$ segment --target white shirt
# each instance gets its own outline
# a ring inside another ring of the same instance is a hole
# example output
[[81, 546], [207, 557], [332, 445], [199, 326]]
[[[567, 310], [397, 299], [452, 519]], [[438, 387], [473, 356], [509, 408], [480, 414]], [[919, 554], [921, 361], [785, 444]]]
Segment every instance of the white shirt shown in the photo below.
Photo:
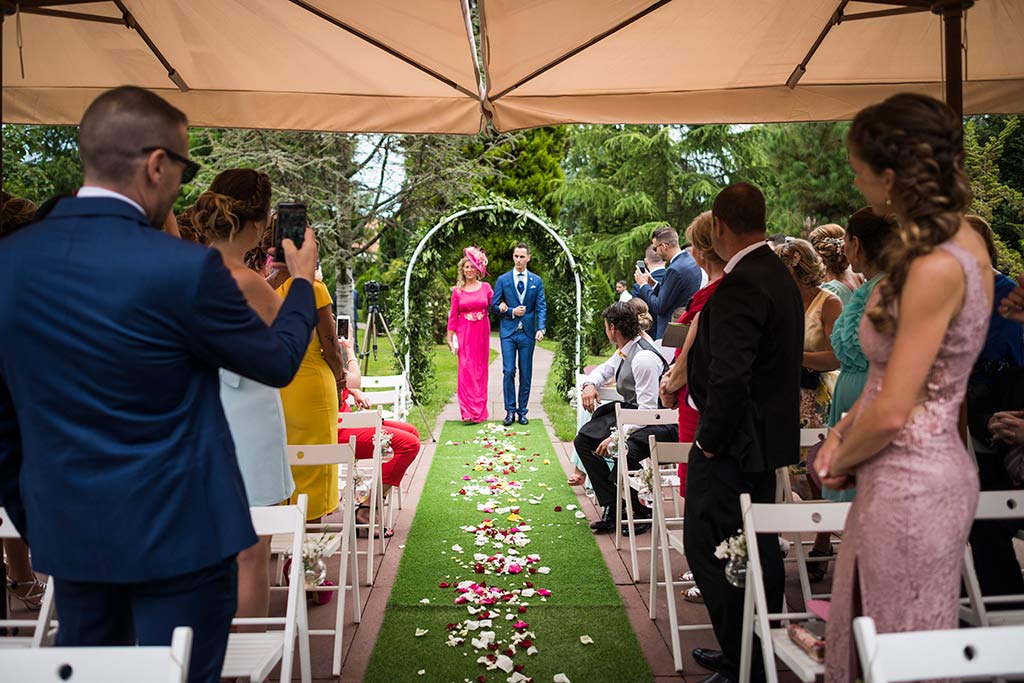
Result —
[[623, 290], [619, 295], [618, 301], [622, 302], [626, 302], [630, 301], [633, 297], [627, 290]]
[[120, 200], [129, 204], [136, 209], [145, 217], [146, 213], [142, 207], [138, 203], [126, 196], [106, 188], [94, 186], [83, 186], [76, 192], [76, 197], [81, 198], [111, 198]]
[[735, 254], [727, 263], [724, 269], [725, 274], [731, 272], [742, 259], [755, 250], [759, 248], [768, 246], [768, 242], [757, 242], [746, 247]]
[[[638, 409], [657, 409], [659, 394], [658, 390], [660, 377], [664, 366], [657, 354], [646, 349], [641, 349], [633, 358], [631, 367], [634, 378]], [[591, 384], [599, 388], [615, 377], [623, 359], [629, 355], [639, 338], [629, 341], [621, 350], [615, 352], [611, 357], [588, 374], [582, 385]], [[623, 425], [627, 433], [638, 427], [637, 425]]]

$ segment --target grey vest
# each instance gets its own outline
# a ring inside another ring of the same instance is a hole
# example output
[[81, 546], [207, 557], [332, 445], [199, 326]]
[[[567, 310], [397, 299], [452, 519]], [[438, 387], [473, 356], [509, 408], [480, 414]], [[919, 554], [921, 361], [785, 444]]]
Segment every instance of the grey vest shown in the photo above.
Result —
[[641, 336], [633, 346], [629, 354], [622, 360], [616, 373], [616, 388], [626, 404], [637, 406], [636, 384], [632, 368], [633, 359], [641, 350], [652, 351], [662, 364], [662, 376], [668, 368], [668, 364], [655, 346]]

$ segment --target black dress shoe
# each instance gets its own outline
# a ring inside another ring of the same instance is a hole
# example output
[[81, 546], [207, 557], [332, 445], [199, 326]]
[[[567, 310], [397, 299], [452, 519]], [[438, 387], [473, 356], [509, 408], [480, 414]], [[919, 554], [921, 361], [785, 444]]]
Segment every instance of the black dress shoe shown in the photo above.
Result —
[[614, 506], [608, 506], [604, 507], [601, 519], [590, 524], [590, 528], [596, 533], [601, 533], [613, 530], [615, 523], [615, 513]]
[[518, 419], [519, 424], [522, 425], [528, 425], [529, 421], [525, 415], [520, 415]]
[[719, 671], [725, 664], [723, 652], [720, 650], [701, 648], [695, 648], [692, 652], [692, 656], [697, 663], [703, 667], [712, 671]]
[[715, 672], [710, 676], [702, 680], [700, 683], [736, 683], [737, 680], [721, 672]]
[[512, 425], [515, 419], [515, 414], [511, 411], [507, 411], [505, 417], [503, 421], [503, 426], [507, 427]]

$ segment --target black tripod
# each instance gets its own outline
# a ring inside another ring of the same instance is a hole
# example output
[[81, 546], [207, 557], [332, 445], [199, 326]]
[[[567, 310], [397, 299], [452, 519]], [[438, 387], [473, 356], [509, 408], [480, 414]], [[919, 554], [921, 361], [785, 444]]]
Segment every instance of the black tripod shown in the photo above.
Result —
[[367, 377], [370, 354], [376, 361], [378, 352], [377, 338], [379, 325], [390, 342], [410, 396], [418, 409], [432, 441], [436, 443], [430, 424], [411, 384], [406, 369], [379, 305], [380, 284], [375, 282], [368, 282], [364, 289], [367, 298], [368, 308], [368, 314], [362, 349], [362, 375]]

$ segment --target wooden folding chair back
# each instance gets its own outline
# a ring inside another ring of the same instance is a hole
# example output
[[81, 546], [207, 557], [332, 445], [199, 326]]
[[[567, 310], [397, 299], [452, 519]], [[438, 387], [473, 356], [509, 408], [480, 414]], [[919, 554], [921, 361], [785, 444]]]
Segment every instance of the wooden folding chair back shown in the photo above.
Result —
[[640, 546], [636, 540], [634, 514], [629, 488], [638, 485], [629, 475], [627, 453], [627, 436], [623, 427], [629, 425], [649, 426], [654, 425], [678, 425], [678, 412], [672, 409], [656, 409], [652, 410], [626, 409], [618, 403], [615, 407], [617, 438], [618, 436], [616, 515], [615, 534], [615, 543], [617, 550], [621, 547], [623, 522], [629, 530], [628, 538], [629, 542], [631, 578], [635, 584], [639, 579], [638, 551], [650, 551], [653, 545]]
[[[32, 636], [13, 635], [7, 636], [0, 636], [0, 649], [13, 648], [35, 648], [52, 645], [55, 639], [57, 623], [54, 619], [54, 590], [53, 581], [49, 580], [47, 584], [39, 612], [35, 619], [0, 619], [0, 627], [11, 630], [32, 629]], [[20, 535], [4, 509], [0, 506], [0, 542], [4, 539], [21, 539]]]
[[810, 612], [789, 613], [769, 613], [759, 550], [757, 544], [757, 533], [810, 533], [842, 531], [851, 503], [811, 502], [753, 504], [748, 493], [740, 494], [740, 501], [748, 561], [745, 583], [743, 630], [741, 644], [740, 683], [749, 683], [752, 659], [753, 635], [757, 635], [760, 639], [765, 672], [768, 683], [778, 683], [778, 676], [775, 663], [776, 655], [805, 683], [811, 683], [824, 672], [823, 665], [814, 661], [790, 640], [785, 628], [770, 629], [770, 620], [801, 620], [818, 619]]
[[257, 682], [266, 680], [276, 665], [280, 663], [280, 683], [290, 683], [296, 642], [299, 648], [301, 680], [305, 683], [311, 682], [308, 621], [306, 610], [302, 547], [304, 542], [305, 522], [308, 500], [306, 494], [300, 494], [296, 505], [251, 507], [250, 512], [254, 529], [259, 536], [288, 535], [292, 560], [289, 573], [289, 582], [285, 617], [236, 618], [232, 622], [233, 626], [265, 626], [275, 628], [261, 633], [230, 633], [221, 678], [244, 678]]
[[900, 683], [908, 681], [954, 678], [975, 679], [981, 677], [1015, 677], [1024, 675], [1024, 626], [1011, 626], [878, 634], [873, 620], [869, 617], [858, 617], [852, 623], [865, 683]]
[[0, 650], [0, 669], [3, 673], [3, 680], [21, 683], [131, 683], [142, 681], [165, 683], [185, 683], [188, 676], [193, 633], [191, 628], [182, 626], [174, 629], [170, 646], [74, 647]]
[[[335, 624], [333, 629], [314, 629], [309, 632], [310, 636], [333, 636], [333, 650], [332, 671], [335, 676], [340, 675], [347, 591], [352, 590], [352, 617], [354, 624], [361, 621], [361, 605], [355, 518], [356, 440], [354, 436], [343, 444], [288, 446], [291, 466], [309, 466], [338, 465], [339, 469], [342, 518], [341, 524], [333, 523], [305, 524], [307, 536], [333, 533], [329, 547], [332, 555], [336, 550], [339, 555], [339, 580], [337, 586], [323, 586], [307, 589], [316, 592], [337, 592]], [[372, 419], [372, 415], [365, 415], [359, 420]]]
[[[674, 665], [675, 670], [681, 671], [683, 667], [683, 656], [680, 632], [712, 629], [711, 624], [690, 624], [680, 625], [676, 601], [677, 589], [693, 587], [693, 581], [675, 580], [670, 556], [674, 552], [685, 557], [683, 545], [683, 516], [670, 517], [666, 514], [664, 496], [659, 494], [666, 489], [671, 489], [673, 496], [678, 483], [666, 481], [662, 476], [663, 467], [687, 463], [692, 443], [656, 442], [653, 435], [648, 435], [654, 495], [653, 512], [653, 540], [650, 569], [649, 616], [653, 621], [656, 617], [658, 587], [664, 587], [668, 613]], [[663, 580], [657, 580], [659, 553]]]
[[[970, 624], [983, 627], [1016, 624], [1024, 624], [1024, 609], [999, 609], [997, 606], [1016, 603], [1024, 603], [1024, 594], [989, 596], [983, 595], [977, 575], [970, 544], [965, 547], [962, 563], [962, 577], [966, 589], [967, 597], [961, 601], [960, 618]], [[975, 516], [975, 521], [1019, 520], [1024, 518], [1024, 491], [1018, 490], [984, 491], [980, 493]]]

